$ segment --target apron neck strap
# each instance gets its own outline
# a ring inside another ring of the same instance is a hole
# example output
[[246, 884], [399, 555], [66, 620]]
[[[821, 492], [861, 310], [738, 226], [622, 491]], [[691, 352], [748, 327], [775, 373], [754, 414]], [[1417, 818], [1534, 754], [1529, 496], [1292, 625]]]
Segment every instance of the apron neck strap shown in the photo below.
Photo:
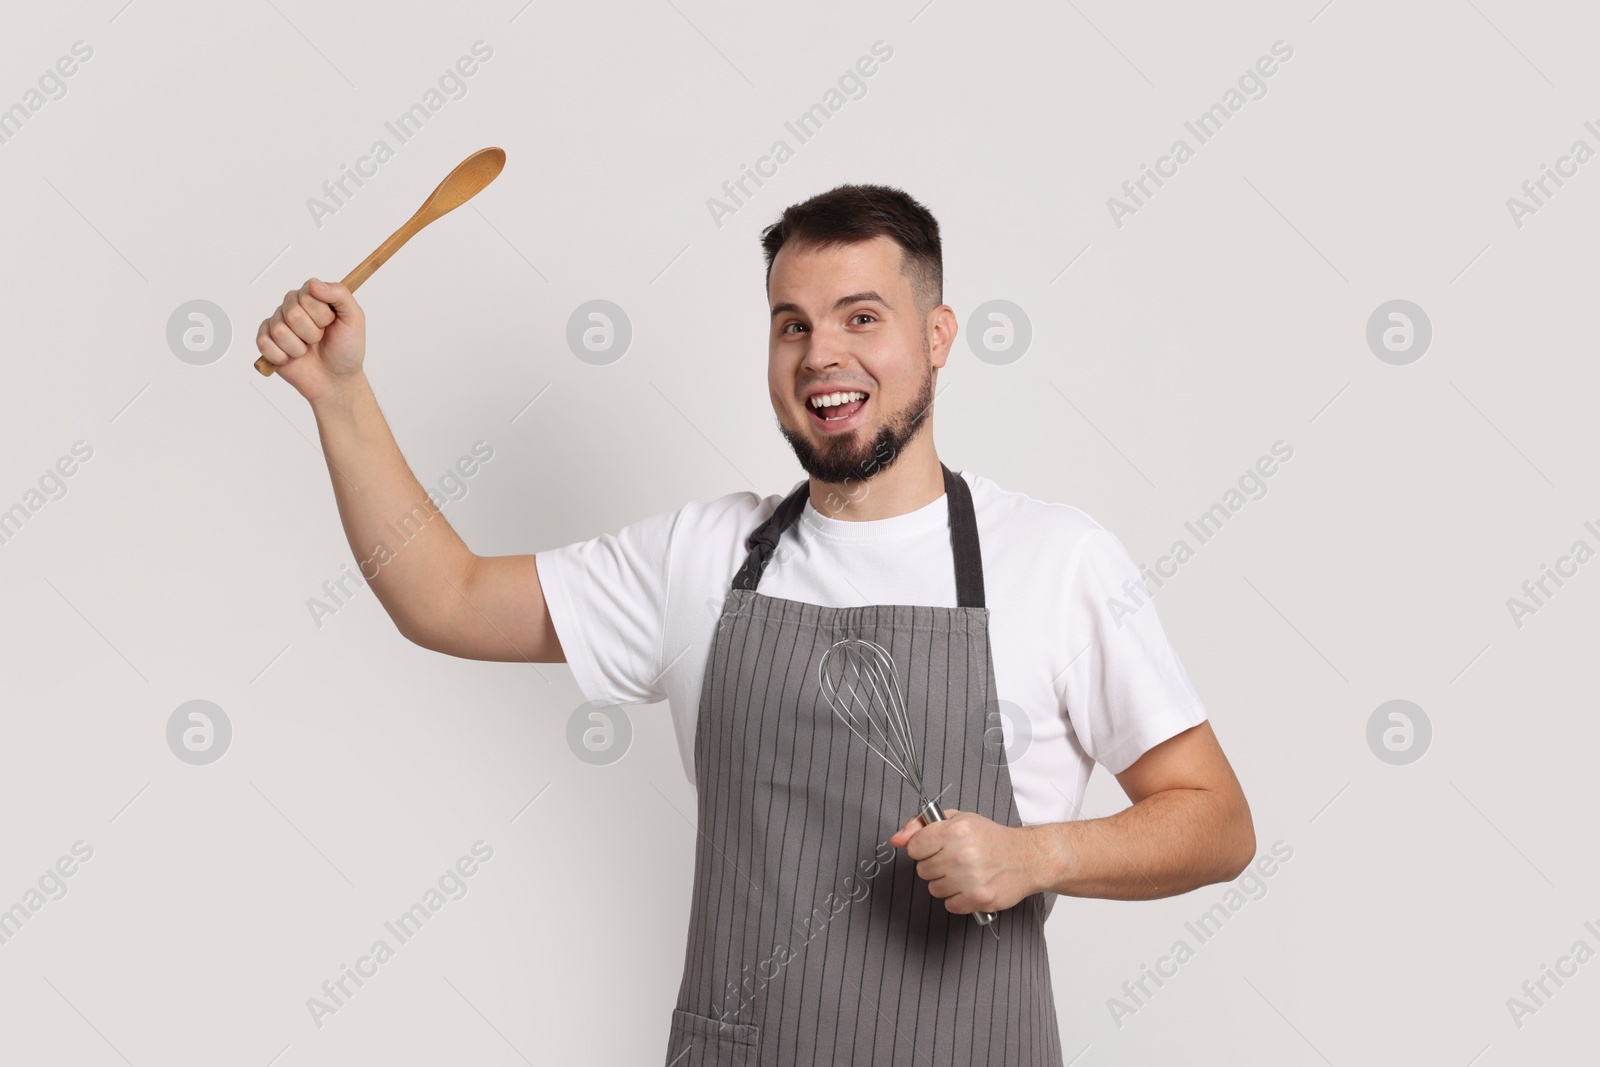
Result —
[[[946, 493], [954, 563], [958, 607], [985, 607], [985, 594], [981, 556], [974, 508], [969, 487], [963, 478], [953, 473], [941, 462]], [[784, 532], [799, 518], [809, 497], [809, 478], [783, 500], [773, 514], [747, 538], [748, 556], [733, 580], [732, 589], [755, 590]]]
[[962, 477], [953, 473], [941, 463], [947, 493], [958, 605], [966, 607], [985, 607], [985, 590], [979, 541], [974, 507], [969, 486]]

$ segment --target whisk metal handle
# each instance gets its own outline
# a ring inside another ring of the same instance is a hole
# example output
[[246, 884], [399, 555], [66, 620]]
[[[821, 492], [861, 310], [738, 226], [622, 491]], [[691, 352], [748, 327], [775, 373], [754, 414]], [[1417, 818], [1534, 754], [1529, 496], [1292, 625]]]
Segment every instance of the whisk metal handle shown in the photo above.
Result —
[[[927, 824], [946, 821], [946, 816], [936, 799], [924, 799], [918, 812]], [[995, 913], [980, 911], [972, 913], [973, 920], [980, 926], [989, 926], [996, 918]]]

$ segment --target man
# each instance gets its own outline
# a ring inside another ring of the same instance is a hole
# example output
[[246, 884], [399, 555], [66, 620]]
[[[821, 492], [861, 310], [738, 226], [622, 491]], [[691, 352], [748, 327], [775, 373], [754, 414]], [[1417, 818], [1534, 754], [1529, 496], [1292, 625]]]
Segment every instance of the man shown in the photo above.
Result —
[[[697, 786], [699, 824], [689, 940], [666, 1059], [672, 1064], [1061, 1063], [1042, 925], [1057, 895], [1147, 900], [1238, 876], [1255, 851], [1249, 808], [1188, 677], [1148, 603], [1129, 615], [1110, 606], [1140, 574], [1118, 540], [1076, 507], [1041, 502], [940, 463], [931, 434], [934, 387], [957, 333], [955, 312], [943, 302], [939, 224], [917, 200], [885, 186], [845, 185], [789, 208], [763, 235], [770, 314], [768, 384], [779, 427], [809, 477], [785, 497], [735, 493], [645, 519], [617, 532], [535, 555], [478, 557], [436, 516], [370, 582], [405, 637], [437, 652], [488, 660], [569, 662], [578, 688], [597, 706], [669, 700], [686, 769]], [[315, 409], [342, 519], [358, 559], [382, 539], [386, 521], [427, 505], [362, 376], [363, 313], [343, 287], [311, 280], [260, 326], [258, 347]], [[835, 714], [822, 684], [827, 650], [847, 639], [874, 641], [889, 658], [881, 689], [901, 694], [925, 783], [948, 817], [925, 824], [915, 793]], [[1113, 771], [1133, 806], [1104, 819], [1076, 817], [1094, 761]]]

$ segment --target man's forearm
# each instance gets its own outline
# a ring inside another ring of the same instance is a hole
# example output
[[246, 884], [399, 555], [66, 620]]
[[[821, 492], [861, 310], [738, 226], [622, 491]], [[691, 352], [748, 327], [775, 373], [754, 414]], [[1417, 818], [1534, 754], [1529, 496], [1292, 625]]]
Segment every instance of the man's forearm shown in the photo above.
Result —
[[338, 390], [329, 392], [312, 404], [342, 523], [351, 549], [364, 577], [402, 634], [413, 640], [421, 640], [445, 596], [456, 597], [451, 585], [468, 569], [473, 555], [426, 494], [405, 461], [364, 374], [357, 374]]
[[1254, 836], [1248, 812], [1216, 793], [1201, 789], [1171, 789], [1153, 794], [1110, 817], [1037, 825], [1025, 828], [1037, 843], [1037, 886], [1063, 895], [1131, 900], [1150, 899], [1180, 894], [1207, 884], [1230, 880], [1239, 875], [1254, 853]]

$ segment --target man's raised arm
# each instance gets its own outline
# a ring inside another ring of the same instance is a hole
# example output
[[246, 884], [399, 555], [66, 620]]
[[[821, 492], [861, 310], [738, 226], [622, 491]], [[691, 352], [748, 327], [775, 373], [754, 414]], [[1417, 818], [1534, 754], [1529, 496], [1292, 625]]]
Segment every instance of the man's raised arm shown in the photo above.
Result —
[[[311, 279], [300, 290], [288, 292], [279, 308], [261, 324], [256, 339], [258, 349], [312, 406], [347, 540], [367, 582], [404, 637], [425, 648], [465, 658], [505, 661], [560, 662], [565, 658], [546, 607], [533, 555], [479, 557], [471, 552], [430, 499], [406, 463], [364, 373], [365, 325], [362, 311], [344, 285]], [[408, 539], [397, 544], [396, 530]]]

